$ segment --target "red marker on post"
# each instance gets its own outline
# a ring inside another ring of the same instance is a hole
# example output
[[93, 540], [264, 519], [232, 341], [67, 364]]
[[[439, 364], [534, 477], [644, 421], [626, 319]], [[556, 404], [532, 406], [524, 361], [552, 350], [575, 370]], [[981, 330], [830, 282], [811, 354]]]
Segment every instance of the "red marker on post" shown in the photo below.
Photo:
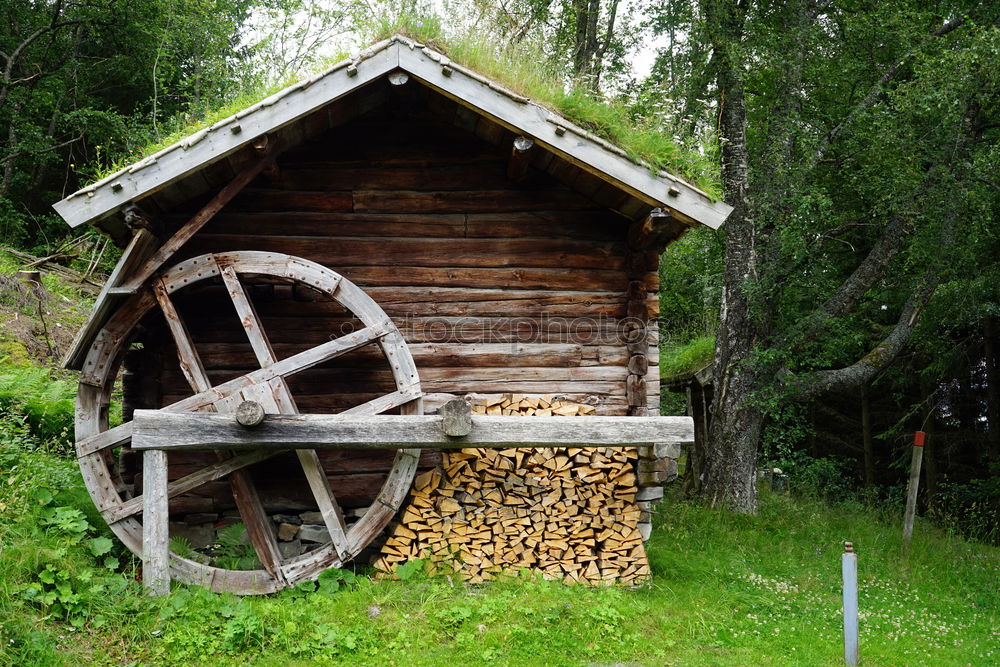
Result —
[[916, 431], [914, 435], [912, 451], [911, 465], [907, 496], [907, 502], [904, 517], [903, 540], [903, 548], [904, 556], [908, 555], [916, 509], [916, 504], [919, 485], [919, 480], [926, 434], [922, 431]]

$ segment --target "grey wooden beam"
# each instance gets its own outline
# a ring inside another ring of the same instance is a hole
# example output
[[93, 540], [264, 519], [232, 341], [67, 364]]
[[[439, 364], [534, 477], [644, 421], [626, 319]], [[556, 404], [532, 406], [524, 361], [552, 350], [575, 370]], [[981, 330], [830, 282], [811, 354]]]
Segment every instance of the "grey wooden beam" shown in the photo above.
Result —
[[170, 584], [169, 555], [169, 516], [167, 486], [167, 452], [160, 450], [147, 450], [143, 456], [143, 515], [142, 542], [143, 584], [148, 593], [155, 596], [164, 595], [169, 592]]
[[472, 430], [467, 436], [455, 437], [444, 434], [444, 417], [433, 415], [267, 415], [262, 423], [253, 429], [247, 429], [237, 423], [232, 415], [205, 413], [176, 413], [153, 410], [136, 410], [133, 419], [132, 448], [145, 450], [224, 449], [235, 450], [258, 449], [439, 449], [528, 447], [533, 448], [649, 445], [655, 443], [691, 442], [694, 436], [693, 420], [689, 417], [615, 417], [593, 416], [576, 419], [564, 417], [512, 417], [472, 416]]

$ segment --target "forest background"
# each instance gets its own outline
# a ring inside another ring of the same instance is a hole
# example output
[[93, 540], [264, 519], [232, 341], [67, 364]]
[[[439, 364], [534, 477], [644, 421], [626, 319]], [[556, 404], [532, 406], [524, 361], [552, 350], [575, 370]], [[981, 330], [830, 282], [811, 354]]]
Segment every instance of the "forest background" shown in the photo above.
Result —
[[1000, 230], [995, 222], [1000, 200], [1000, 6], [959, 0], [879, 2], [859, 0], [766, 2], [707, 0], [541, 0], [413, 2], [276, 0], [21, 0], [7, 4], [0, 32], [0, 245], [93, 271], [113, 265], [117, 251], [93, 231], [70, 232], [50, 205], [82, 186], [244, 106], [402, 26], [416, 37], [474, 61], [522, 64], [506, 73], [512, 88], [547, 80], [548, 103], [611, 140], [631, 139], [634, 155], [680, 172], [736, 208], [722, 231], [694, 230], [662, 257], [661, 361], [666, 412], [683, 413], [694, 373], [710, 369], [710, 424], [702, 443], [687, 455], [685, 493], [745, 513], [757, 509], [758, 470], [783, 469], [835, 496], [893, 505], [902, 496], [913, 431], [927, 431], [921, 511], [974, 538], [996, 543], [1000, 534]]

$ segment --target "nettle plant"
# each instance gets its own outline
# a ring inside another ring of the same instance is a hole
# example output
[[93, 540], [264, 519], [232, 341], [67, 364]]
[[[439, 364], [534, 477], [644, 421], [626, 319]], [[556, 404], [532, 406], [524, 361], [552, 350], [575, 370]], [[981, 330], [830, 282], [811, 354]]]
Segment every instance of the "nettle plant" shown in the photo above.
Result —
[[[101, 614], [92, 614], [93, 602], [101, 597], [122, 592], [128, 587], [128, 580], [117, 572], [121, 564], [117, 556], [113, 555], [114, 541], [106, 536], [94, 536], [95, 530], [82, 511], [74, 507], [53, 505], [56, 496], [48, 489], [38, 488], [32, 495], [32, 500], [42, 506], [39, 514], [41, 527], [46, 533], [59, 536], [63, 546], [49, 551], [34, 580], [22, 586], [20, 593], [25, 600], [37, 605], [49, 614], [62, 618], [75, 627], [81, 627], [89, 621], [97, 628], [107, 621]], [[84, 565], [80, 566], [68, 557], [71, 550], [85, 553]]]

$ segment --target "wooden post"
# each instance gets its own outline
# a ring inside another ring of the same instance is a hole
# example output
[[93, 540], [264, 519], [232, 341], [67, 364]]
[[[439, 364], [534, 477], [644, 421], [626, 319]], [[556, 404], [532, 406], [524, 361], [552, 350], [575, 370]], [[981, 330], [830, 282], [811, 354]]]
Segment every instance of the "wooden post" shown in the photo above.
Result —
[[925, 436], [924, 431], [917, 431], [914, 435], [910, 473], [907, 496], [907, 502], [904, 517], [903, 540], [903, 550], [904, 556], [908, 555], [916, 509], [916, 505], [919, 486], [919, 482]]
[[511, 152], [508, 162], [507, 171], [508, 178], [514, 181], [520, 181], [526, 176], [529, 168], [531, 151], [534, 145], [534, 141], [530, 137], [522, 136], [516, 136], [513, 141]]
[[167, 451], [153, 449], [143, 452], [143, 546], [142, 550], [143, 572], [143, 584], [149, 594], [156, 596], [168, 594], [170, 586], [169, 557], [169, 515], [167, 485]]
[[845, 552], [842, 557], [843, 599], [844, 639], [844, 654], [846, 666], [857, 666], [859, 657], [858, 634], [857, 562], [852, 542], [844, 542]]

